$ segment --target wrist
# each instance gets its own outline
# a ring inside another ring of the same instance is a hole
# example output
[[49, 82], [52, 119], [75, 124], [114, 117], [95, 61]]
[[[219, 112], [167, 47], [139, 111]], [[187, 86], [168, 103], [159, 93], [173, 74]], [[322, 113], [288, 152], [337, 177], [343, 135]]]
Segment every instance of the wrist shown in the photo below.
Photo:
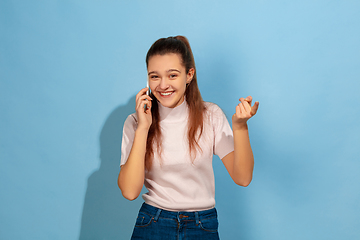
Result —
[[136, 130], [135, 129], [135, 134], [147, 135], [149, 130], [149, 128], [145, 126], [138, 126]]
[[248, 128], [247, 122], [243, 122], [245, 123], [233, 123], [233, 131], [242, 131], [246, 130], [247, 132]]

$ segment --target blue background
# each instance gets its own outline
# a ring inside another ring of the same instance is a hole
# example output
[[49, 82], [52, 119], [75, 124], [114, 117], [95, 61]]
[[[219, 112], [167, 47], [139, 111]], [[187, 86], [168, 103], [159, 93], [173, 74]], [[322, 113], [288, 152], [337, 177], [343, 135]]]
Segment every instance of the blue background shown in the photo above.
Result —
[[221, 239], [281, 240], [286, 239], [360, 239], [360, 148], [359, 143], [360, 91], [360, 1], [325, 0], [279, 1], [242, 0], [208, 1], [16, 1], [1, 0], [0, 6], [0, 239], [129, 239], [142, 198], [129, 202], [123, 198], [117, 186], [122, 128], [126, 116], [134, 111], [134, 96], [146, 83], [145, 55], [151, 44], [158, 38], [181, 34], [187, 36], [191, 43], [197, 64], [199, 84], [204, 100], [217, 103], [230, 119], [239, 98], [250, 95], [260, 102], [259, 112], [249, 123], [251, 139], [256, 161], [253, 181], [248, 188], [239, 187], [232, 182], [220, 160], [214, 157], [217, 198]]

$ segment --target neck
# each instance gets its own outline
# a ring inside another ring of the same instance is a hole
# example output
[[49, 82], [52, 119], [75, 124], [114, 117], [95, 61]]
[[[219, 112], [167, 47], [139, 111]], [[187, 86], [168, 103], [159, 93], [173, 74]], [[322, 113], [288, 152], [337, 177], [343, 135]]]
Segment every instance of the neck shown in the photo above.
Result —
[[158, 103], [159, 109], [160, 121], [169, 122], [178, 122], [186, 120], [188, 116], [188, 107], [185, 99], [181, 104], [173, 108], [164, 107], [159, 101]]

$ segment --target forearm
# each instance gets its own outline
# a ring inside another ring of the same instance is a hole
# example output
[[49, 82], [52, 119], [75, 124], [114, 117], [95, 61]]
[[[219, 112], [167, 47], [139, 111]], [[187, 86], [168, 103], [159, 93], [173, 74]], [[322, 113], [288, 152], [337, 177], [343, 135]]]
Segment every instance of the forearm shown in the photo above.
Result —
[[121, 190], [124, 197], [130, 200], [136, 199], [139, 195], [142, 189], [144, 183], [145, 167], [145, 160], [146, 144], [148, 131], [146, 130], [137, 129], [135, 133], [134, 141], [128, 158], [125, 164], [121, 168], [118, 179], [118, 185]]
[[253, 170], [254, 166], [254, 160], [253, 153], [251, 148], [248, 130], [247, 124], [240, 127], [233, 129], [234, 141], [234, 154], [233, 171], [233, 175], [235, 180], [238, 185], [245, 186], [249, 185], [252, 179]]

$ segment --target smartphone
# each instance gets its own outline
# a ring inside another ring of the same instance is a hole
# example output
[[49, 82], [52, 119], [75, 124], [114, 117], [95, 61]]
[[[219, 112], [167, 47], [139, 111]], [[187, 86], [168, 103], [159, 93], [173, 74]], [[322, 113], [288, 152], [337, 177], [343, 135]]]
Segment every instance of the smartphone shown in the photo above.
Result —
[[147, 75], [147, 87], [148, 89], [146, 93], [149, 97], [150, 94], [149, 82], [149, 78]]
[[[147, 85], [148, 91], [147, 89], [146, 93], [149, 97], [150, 93], [149, 82], [149, 78], [147, 75]], [[147, 104], [145, 104], [144, 107], [144, 111], [148, 110], [147, 109]]]

